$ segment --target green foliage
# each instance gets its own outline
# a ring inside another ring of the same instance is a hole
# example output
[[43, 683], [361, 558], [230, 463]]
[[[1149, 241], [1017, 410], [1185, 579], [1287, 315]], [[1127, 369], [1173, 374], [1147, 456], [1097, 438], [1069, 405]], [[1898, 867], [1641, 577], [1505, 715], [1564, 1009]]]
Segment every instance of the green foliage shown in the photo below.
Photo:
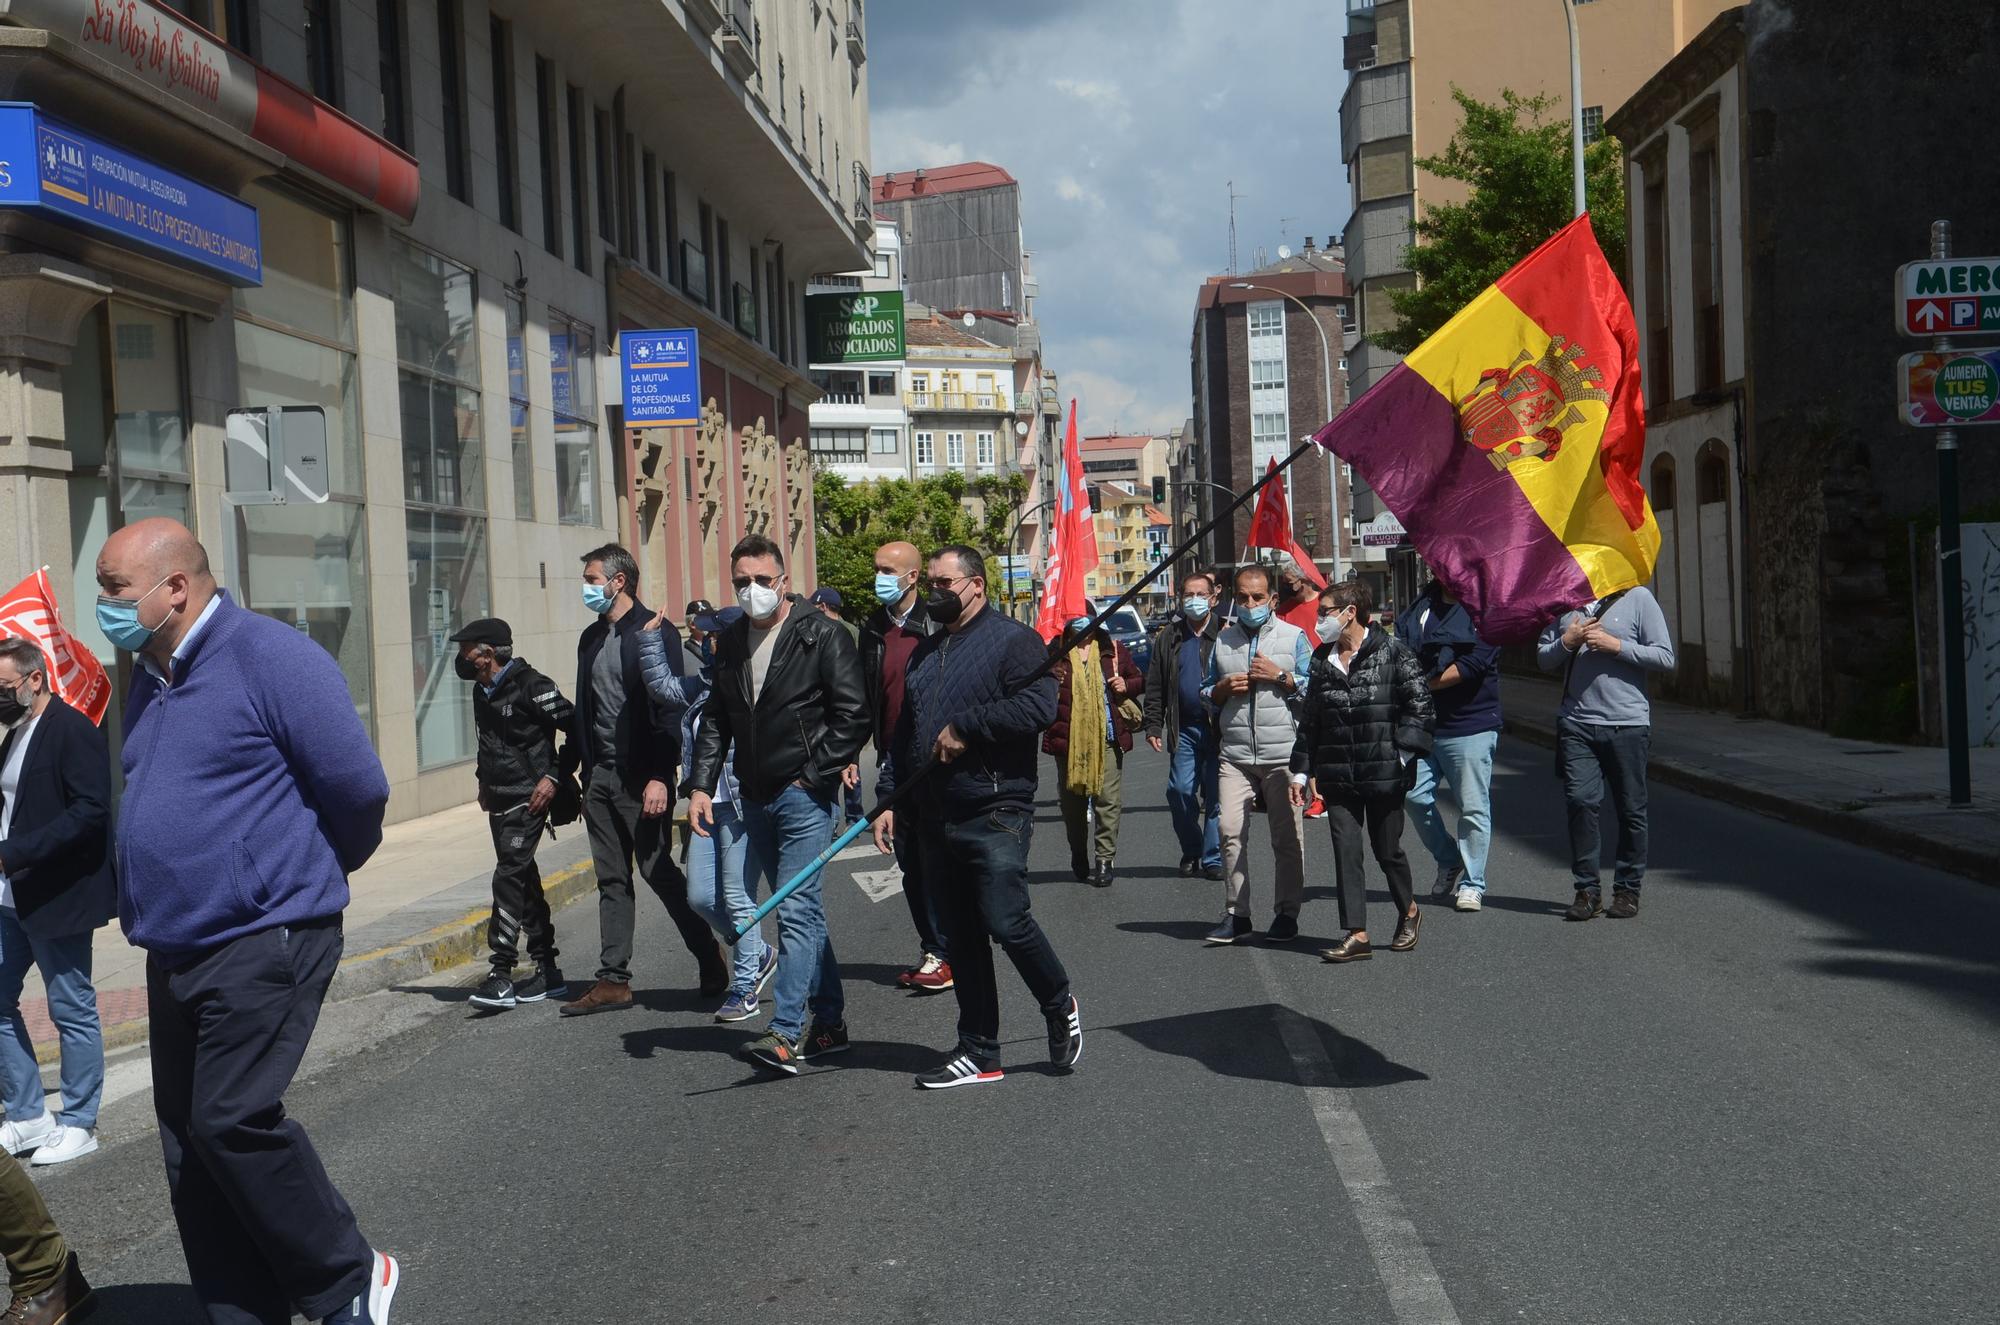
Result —
[[[1427, 207], [1415, 225], [1419, 242], [1405, 251], [1404, 263], [1418, 277], [1416, 288], [1389, 291], [1400, 325], [1370, 338], [1378, 346], [1404, 355], [1412, 351], [1494, 281], [1574, 217], [1570, 126], [1567, 117], [1549, 119], [1554, 100], [1546, 95], [1527, 98], [1503, 89], [1499, 105], [1486, 103], [1454, 87], [1453, 94], [1463, 113], [1462, 124], [1440, 156], [1420, 159], [1416, 165], [1434, 176], [1467, 184], [1473, 190], [1468, 201]], [[1623, 274], [1626, 263], [1626, 206], [1622, 152], [1616, 140], [1606, 137], [1585, 148], [1586, 186], [1594, 232], [1613, 270]]]
[[925, 552], [948, 543], [966, 543], [991, 558], [1006, 552], [1027, 491], [1027, 478], [1023, 474], [985, 475], [969, 480], [961, 473], [946, 473], [913, 480], [878, 480], [852, 484], [838, 475], [822, 471], [815, 478], [818, 583], [838, 589], [846, 604], [846, 614], [858, 622], [874, 608], [873, 560], [876, 549], [889, 541], [908, 541]]

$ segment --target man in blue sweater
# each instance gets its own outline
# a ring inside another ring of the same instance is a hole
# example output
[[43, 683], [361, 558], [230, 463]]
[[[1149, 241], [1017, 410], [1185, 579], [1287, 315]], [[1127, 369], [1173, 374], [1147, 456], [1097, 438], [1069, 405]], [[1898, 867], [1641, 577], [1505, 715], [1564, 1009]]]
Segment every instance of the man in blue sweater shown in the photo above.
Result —
[[[1479, 639], [1469, 611], [1441, 582], [1433, 580], [1396, 624], [1396, 636], [1418, 653], [1436, 710], [1432, 750], [1417, 758], [1416, 778], [1405, 799], [1414, 825], [1438, 867], [1432, 896], [1452, 895], [1458, 912], [1478, 912], [1482, 906], [1491, 836], [1491, 782], [1497, 739], [1503, 725], [1498, 672], [1499, 649]], [[1458, 807], [1456, 836], [1445, 827], [1437, 803], [1440, 794], [1448, 794]]]
[[218, 588], [202, 545], [176, 521], [154, 517], [113, 533], [97, 560], [97, 622], [111, 642], [137, 659], [123, 725], [125, 791], [115, 833], [120, 919], [130, 942], [146, 950], [154, 1096], [171, 1198], [195, 1292], [213, 1325], [287, 1325], [294, 1311], [326, 1325], [386, 1325], [401, 1272], [395, 1260], [371, 1249], [300, 1125], [286, 1116], [282, 1096], [299, 1066], [340, 955], [349, 877], [379, 846], [389, 786], [337, 666], [323, 648], [281, 622], [246, 610]]

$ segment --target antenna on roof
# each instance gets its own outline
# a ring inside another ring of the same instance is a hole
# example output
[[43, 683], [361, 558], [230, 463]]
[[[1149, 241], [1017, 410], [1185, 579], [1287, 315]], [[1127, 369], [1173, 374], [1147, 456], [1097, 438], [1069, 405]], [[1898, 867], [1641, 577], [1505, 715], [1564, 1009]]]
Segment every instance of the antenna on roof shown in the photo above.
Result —
[[1235, 215], [1235, 202], [1244, 195], [1236, 194], [1233, 188], [1233, 180], [1226, 181], [1229, 201], [1228, 252], [1228, 271], [1232, 276], [1238, 273], [1236, 220]]

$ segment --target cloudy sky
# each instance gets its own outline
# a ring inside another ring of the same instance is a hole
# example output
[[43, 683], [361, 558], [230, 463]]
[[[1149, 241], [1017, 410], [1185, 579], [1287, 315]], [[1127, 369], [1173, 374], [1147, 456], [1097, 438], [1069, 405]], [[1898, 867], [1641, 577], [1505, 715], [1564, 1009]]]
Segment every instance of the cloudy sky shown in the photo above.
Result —
[[869, 0], [867, 11], [873, 172], [878, 175], [975, 159], [1002, 165], [1022, 183], [1024, 241], [1032, 252], [1048, 364], [1060, 374], [1064, 396], [1077, 395], [1085, 432], [1165, 430], [1189, 412], [1189, 342], [1195, 294], [1204, 276], [1228, 270], [1228, 180], [1237, 190], [1238, 268], [1250, 270], [1257, 250], [1337, 235], [1350, 209], [1337, 141], [1344, 7], [1335, 0]]

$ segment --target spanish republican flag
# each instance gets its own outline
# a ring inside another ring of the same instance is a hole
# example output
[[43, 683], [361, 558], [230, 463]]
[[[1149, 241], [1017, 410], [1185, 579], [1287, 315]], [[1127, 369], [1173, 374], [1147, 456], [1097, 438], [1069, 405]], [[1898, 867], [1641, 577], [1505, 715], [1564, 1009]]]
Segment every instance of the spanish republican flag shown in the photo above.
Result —
[[1353, 466], [1404, 525], [1413, 544], [1447, 587], [1467, 605], [1484, 639], [1497, 644], [1527, 642], [1560, 613], [1650, 580], [1660, 544], [1659, 531], [1640, 480], [1644, 430], [1637, 333], [1629, 302], [1604, 258], [1585, 215], [1571, 222], [1475, 299], [1314, 438]]

